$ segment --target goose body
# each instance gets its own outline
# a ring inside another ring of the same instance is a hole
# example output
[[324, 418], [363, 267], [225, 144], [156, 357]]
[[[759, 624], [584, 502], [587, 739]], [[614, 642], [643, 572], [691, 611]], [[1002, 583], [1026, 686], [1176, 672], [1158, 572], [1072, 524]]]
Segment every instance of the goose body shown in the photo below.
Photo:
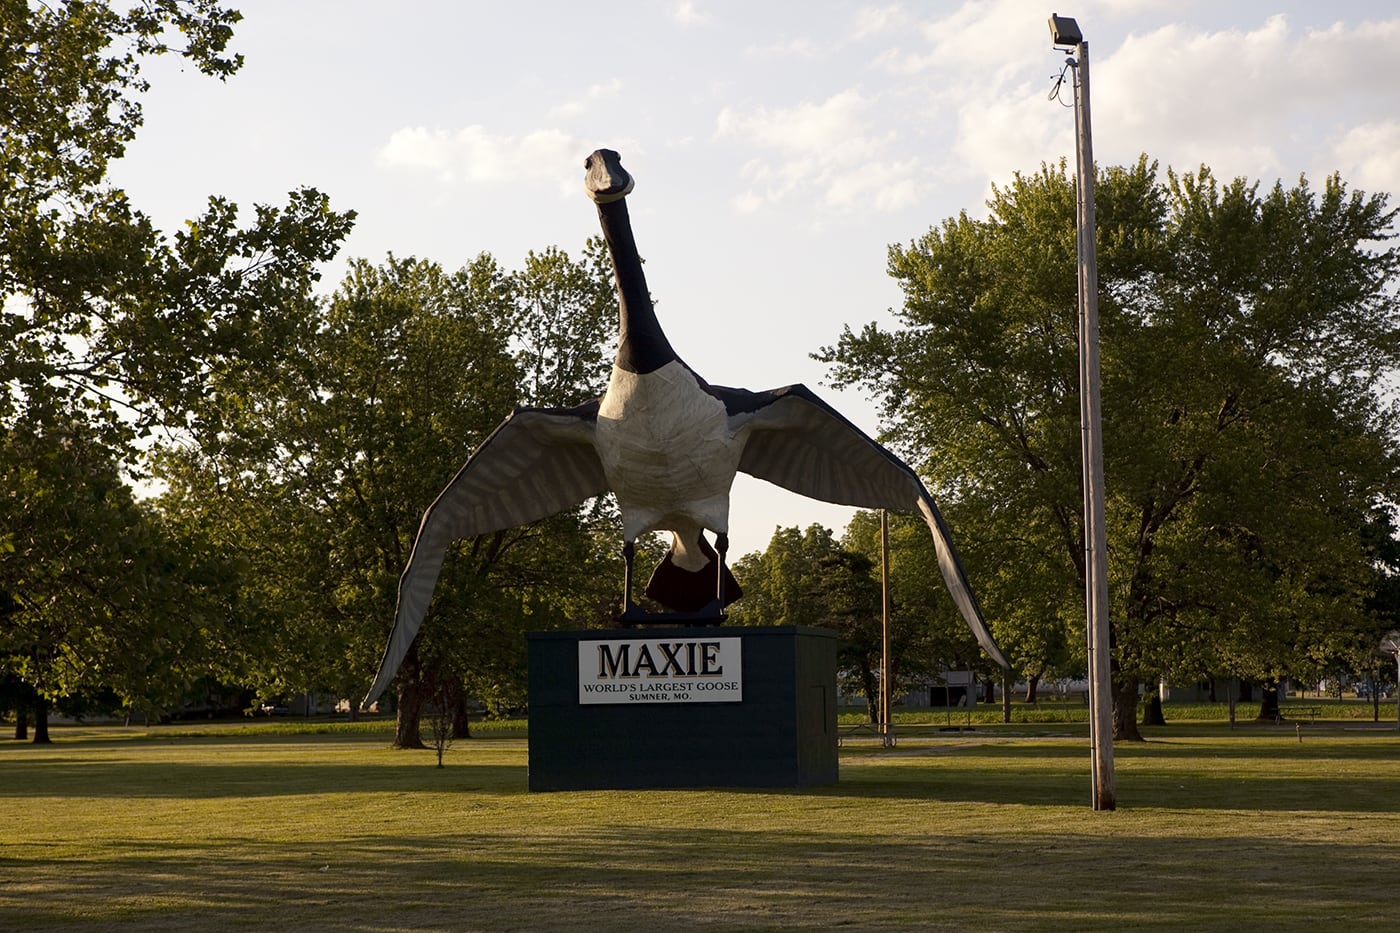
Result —
[[595, 442], [607, 479], [617, 498], [623, 524], [624, 540], [633, 541], [645, 532], [662, 529], [680, 533], [693, 528], [728, 533], [729, 495], [742, 450], [723, 402], [703, 389], [693, 373], [677, 359], [648, 374], [637, 374], [615, 367], [598, 412]]
[[[599, 149], [586, 160], [585, 190], [595, 203], [613, 264], [619, 299], [619, 347], [605, 395], [572, 409], [519, 408], [486, 439], [426, 512], [400, 583], [395, 623], [376, 678], [363, 703], [368, 706], [388, 687], [422, 623], [446, 553], [455, 540], [534, 522], [611, 491], [621, 511], [626, 569], [623, 622], [635, 617], [631, 578], [633, 545], [641, 534], [662, 529], [672, 532], [671, 549], [646, 591], [669, 609], [719, 620], [723, 606], [738, 596], [738, 587], [725, 565], [731, 485], [741, 471], [818, 500], [864, 508], [918, 511], [931, 531], [945, 583], [971, 631], [995, 662], [1009, 666], [989, 632], [938, 509], [915, 472], [801, 384], [761, 392], [709, 385], [674, 352], [654, 313], [624, 200], [635, 184], [615, 151]], [[715, 548], [704, 537], [707, 530], [717, 535]]]

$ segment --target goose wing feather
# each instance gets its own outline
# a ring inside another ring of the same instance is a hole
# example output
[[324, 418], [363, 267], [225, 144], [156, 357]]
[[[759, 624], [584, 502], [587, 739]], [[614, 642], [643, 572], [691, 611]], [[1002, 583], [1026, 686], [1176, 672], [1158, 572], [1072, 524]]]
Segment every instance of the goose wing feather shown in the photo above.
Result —
[[369, 706], [388, 687], [418, 631], [429, 604], [447, 552], [456, 540], [524, 525], [564, 511], [609, 490], [593, 441], [598, 405], [596, 399], [579, 407], [562, 409], [522, 408], [515, 411], [483, 442], [425, 512], [410, 557], [399, 583], [395, 622], [375, 680], [361, 706]]
[[952, 598], [981, 647], [1003, 668], [1010, 666], [992, 636], [965, 573], [948, 528], [930, 494], [914, 470], [802, 384], [761, 392], [711, 386], [711, 391], [726, 403], [732, 429], [746, 434], [739, 470], [810, 498], [863, 508], [918, 512], [928, 526], [934, 542], [940, 569]]

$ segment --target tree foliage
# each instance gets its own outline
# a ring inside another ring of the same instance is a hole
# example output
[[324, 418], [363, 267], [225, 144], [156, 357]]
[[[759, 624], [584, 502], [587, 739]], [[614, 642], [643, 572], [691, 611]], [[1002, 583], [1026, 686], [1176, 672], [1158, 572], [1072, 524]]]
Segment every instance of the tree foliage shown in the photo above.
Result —
[[582, 261], [576, 262], [556, 246], [527, 254], [523, 268], [508, 279], [511, 304], [509, 320], [523, 383], [522, 395], [532, 406], [571, 406], [588, 397], [603, 393], [616, 340], [617, 300], [609, 284], [612, 280], [611, 260], [601, 237], [592, 237], [585, 246]]
[[[1394, 215], [1383, 196], [1350, 191], [1337, 176], [1316, 191], [1305, 181], [1266, 190], [1242, 178], [1222, 185], [1209, 170], [1161, 176], [1147, 159], [1099, 172], [1097, 191], [1105, 466], [1118, 735], [1133, 735], [1138, 684], [1219, 672], [1263, 679], [1308, 672], [1368, 629], [1365, 598], [1376, 579], [1366, 525], [1395, 491], [1395, 417], [1381, 389], [1397, 361], [1396, 251], [1389, 243]], [[865, 385], [880, 399], [891, 442], [918, 462], [958, 524], [963, 555], [996, 632], [1026, 673], [1050, 659], [1039, 637], [1082, 615], [1083, 549], [1075, 308], [1074, 189], [1062, 163], [995, 189], [987, 219], [951, 218], [914, 243], [890, 248], [890, 271], [906, 294], [898, 328], [849, 330], [821, 353], [840, 383]]]
[[179, 527], [133, 496], [110, 452], [84, 421], [61, 424], [22, 421], [6, 433], [0, 446], [0, 488], [6, 492], [4, 555], [0, 563], [0, 663], [45, 702], [109, 693], [122, 707], [151, 714], [176, 706], [187, 689], [219, 664], [217, 656], [231, 634], [226, 626], [237, 600], [238, 569], [194, 527]]
[[[162, 473], [172, 488], [165, 507], [199, 514], [255, 567], [246, 585], [265, 629], [248, 661], [247, 680], [269, 696], [320, 689], [354, 699], [367, 685], [393, 620], [397, 584], [423, 512], [471, 453], [515, 406], [540, 400], [580, 400], [597, 391], [606, 372], [600, 354], [607, 321], [594, 311], [611, 294], [611, 280], [553, 248], [510, 274], [485, 253], [454, 274], [429, 261], [390, 257], [378, 266], [358, 259], [330, 299], [303, 303], [296, 314], [304, 326], [296, 353], [242, 372], [235, 390], [212, 393], [191, 429], [199, 444], [165, 450]], [[417, 745], [417, 709], [426, 697], [468, 682], [472, 694], [499, 709], [524, 704], [524, 629], [587, 623], [605, 605], [597, 558], [615, 553], [613, 515], [605, 503], [531, 526], [463, 541], [446, 563], [429, 616], [400, 678], [401, 744]]]
[[239, 14], [208, 0], [151, 0], [123, 6], [99, 2], [40, 4], [3, 0], [0, 83], [0, 327], [1, 419], [17, 419], [26, 408], [80, 417], [102, 428], [107, 443], [120, 450], [135, 433], [159, 424], [183, 426], [215, 373], [258, 363], [295, 343], [297, 321], [286, 316], [318, 277], [317, 264], [333, 256], [354, 215], [332, 212], [326, 198], [310, 188], [292, 193], [285, 207], [258, 206], [240, 227], [238, 207], [216, 196], [186, 228], [167, 238], [106, 179], [109, 162], [121, 155], [141, 124], [142, 62], [171, 50], [166, 40], [178, 34], [186, 44], [177, 51], [206, 73], [222, 78], [236, 71], [242, 59], [224, 54]]
[[[293, 192], [283, 207], [260, 205], [247, 212], [218, 196], [173, 236], [161, 233], [108, 179], [108, 169], [141, 127], [142, 63], [170, 51], [222, 80], [242, 64], [226, 50], [239, 14], [210, 0], [34, 4], [0, 0], [0, 161], [0, 430], [0, 520], [0, 608], [6, 619], [0, 674], [46, 697], [100, 685], [145, 708], [169, 707], [196, 678], [253, 686], [268, 697], [322, 689], [352, 698], [364, 687], [392, 620], [395, 589], [422, 512], [471, 451], [517, 404], [572, 405], [602, 390], [615, 300], [602, 242], [590, 240], [581, 263], [554, 247], [529, 255], [522, 271], [507, 274], [486, 253], [455, 274], [423, 260], [358, 261], [329, 299], [315, 296], [319, 265], [333, 255], [354, 221], [312, 188]], [[503, 707], [523, 702], [523, 627], [586, 623], [606, 602], [596, 557], [616, 550], [612, 508], [604, 501], [535, 526], [462, 543], [445, 567], [441, 591], [405, 684], [444, 677]], [[153, 470], [167, 491], [154, 501], [138, 501], [129, 483]]]
[[[838, 541], [827, 528], [815, 524], [806, 529], [777, 528], [766, 550], [743, 556], [733, 567], [746, 595], [730, 609], [732, 621], [742, 625], [794, 625], [826, 627], [838, 632], [838, 674], [845, 687], [865, 694], [872, 722], [878, 715], [883, 645], [883, 616], [878, 513], [861, 512], [854, 517], [843, 540]], [[898, 695], [954, 666], [961, 650], [975, 656], [978, 650], [959, 615], [929, 609], [919, 598], [926, 595], [916, 569], [911, 574], [906, 550], [899, 548], [899, 559], [892, 557], [892, 575], [898, 579], [890, 620], [891, 694]], [[961, 637], [937, 626], [935, 618], [955, 624], [961, 631]], [[941, 602], [951, 604], [934, 569]], [[932, 544], [924, 525], [922, 538]]]
[[200, 525], [168, 521], [134, 496], [129, 482], [145, 472], [143, 438], [154, 429], [211, 434], [205, 401], [296, 346], [300, 324], [294, 312], [351, 225], [353, 215], [333, 212], [324, 196], [310, 189], [294, 192], [284, 207], [259, 206], [241, 220], [236, 206], [217, 197], [175, 236], [163, 235], [106, 176], [141, 125], [142, 65], [153, 56], [174, 52], [219, 79], [235, 73], [242, 59], [225, 53], [239, 14], [209, 0], [150, 0], [129, 4], [0, 0], [0, 347], [0, 469], [0, 600], [7, 612], [0, 666], [46, 698], [100, 684], [133, 706], [167, 706], [218, 657], [234, 613], [229, 588], [237, 563], [217, 555]]

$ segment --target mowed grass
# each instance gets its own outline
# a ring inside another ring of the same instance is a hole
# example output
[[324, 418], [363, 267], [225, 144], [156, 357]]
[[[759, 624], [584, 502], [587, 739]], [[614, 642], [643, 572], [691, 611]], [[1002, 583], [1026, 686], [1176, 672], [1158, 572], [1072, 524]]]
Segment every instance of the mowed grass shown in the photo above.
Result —
[[391, 751], [384, 732], [294, 734], [267, 728], [193, 734], [141, 729], [56, 729], [54, 745], [0, 744], [0, 930], [643, 930], [886, 929], [1077, 930], [1387, 928], [1394, 927], [1400, 871], [1400, 734], [1333, 722], [1297, 727], [1180, 725], [1150, 731], [1151, 742], [1116, 747], [1118, 811], [1091, 811], [1087, 741], [1077, 724], [906, 737], [888, 751], [864, 737], [843, 746], [839, 785], [807, 790], [528, 793], [526, 741], [518, 737], [478, 738], [456, 744], [439, 770], [432, 752]]

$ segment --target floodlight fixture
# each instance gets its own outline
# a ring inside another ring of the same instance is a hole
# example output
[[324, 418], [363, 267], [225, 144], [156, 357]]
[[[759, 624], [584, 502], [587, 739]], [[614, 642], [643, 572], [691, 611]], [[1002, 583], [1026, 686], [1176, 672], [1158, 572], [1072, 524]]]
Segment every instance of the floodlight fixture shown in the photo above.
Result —
[[1057, 47], [1070, 47], [1080, 45], [1083, 41], [1083, 37], [1075, 19], [1070, 17], [1062, 17], [1057, 14], [1052, 14], [1049, 18], [1048, 23], [1052, 39], [1052, 44]]

